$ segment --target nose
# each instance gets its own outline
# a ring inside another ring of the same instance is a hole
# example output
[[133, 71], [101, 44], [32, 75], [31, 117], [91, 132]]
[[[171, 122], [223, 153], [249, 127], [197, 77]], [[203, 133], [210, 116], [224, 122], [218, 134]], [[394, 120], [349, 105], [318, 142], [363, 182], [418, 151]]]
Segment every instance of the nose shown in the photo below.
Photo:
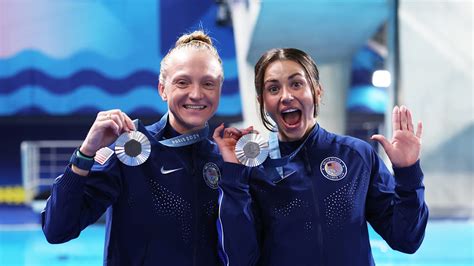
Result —
[[284, 87], [283, 89], [282, 87], [282, 96], [281, 101], [284, 103], [290, 103], [294, 98], [290, 91], [289, 92], [288, 88]]
[[193, 85], [190, 89], [192, 90], [189, 93], [189, 98], [194, 100], [198, 100], [202, 98], [203, 96], [202, 88], [198, 85]]

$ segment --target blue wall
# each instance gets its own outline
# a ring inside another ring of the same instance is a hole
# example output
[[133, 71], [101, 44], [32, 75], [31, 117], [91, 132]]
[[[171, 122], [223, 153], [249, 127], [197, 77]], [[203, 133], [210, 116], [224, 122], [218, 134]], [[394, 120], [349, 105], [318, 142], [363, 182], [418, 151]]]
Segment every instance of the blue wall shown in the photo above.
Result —
[[216, 23], [217, 6], [213, 0], [198, 0], [84, 1], [66, 0], [59, 2], [18, 1], [0, 2], [2, 13], [0, 20], [0, 134], [3, 150], [0, 154], [0, 184], [21, 184], [20, 143], [24, 140], [84, 139], [98, 111], [119, 107], [133, 118], [139, 118], [150, 124], [166, 111], [166, 104], [158, 97], [157, 88], [160, 61], [181, 34], [202, 28], [210, 34], [223, 60], [225, 76], [220, 106], [212, 123], [241, 121], [242, 116], [233, 31], [231, 27], [220, 27]]

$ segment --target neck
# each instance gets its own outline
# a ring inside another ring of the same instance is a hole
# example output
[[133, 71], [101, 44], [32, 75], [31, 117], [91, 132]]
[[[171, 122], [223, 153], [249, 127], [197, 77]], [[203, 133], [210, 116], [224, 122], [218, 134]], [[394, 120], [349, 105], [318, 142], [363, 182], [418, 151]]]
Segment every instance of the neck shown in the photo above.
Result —
[[191, 128], [185, 127], [181, 125], [180, 125], [173, 119], [169, 119], [169, 123], [171, 127], [172, 127], [174, 131], [178, 132], [180, 134], [185, 134], [201, 129], [205, 127], [205, 125], [203, 125]]

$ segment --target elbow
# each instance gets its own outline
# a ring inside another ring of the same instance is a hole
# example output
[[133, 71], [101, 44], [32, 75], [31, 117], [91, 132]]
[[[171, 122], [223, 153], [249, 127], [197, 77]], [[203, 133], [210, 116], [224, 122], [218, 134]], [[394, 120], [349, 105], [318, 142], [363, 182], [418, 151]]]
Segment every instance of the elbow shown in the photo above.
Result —
[[404, 243], [401, 245], [396, 246], [392, 247], [395, 250], [405, 253], [410, 254], [414, 254], [419, 248], [421, 246], [422, 240], [416, 243]]
[[412, 227], [409, 227], [409, 230], [405, 230], [405, 232], [403, 235], [399, 235], [398, 239], [394, 242], [398, 243], [392, 248], [404, 253], [410, 254], [414, 254], [420, 247], [424, 239], [426, 227], [428, 222], [429, 213], [428, 208], [424, 205], [423, 209], [420, 213], [419, 219], [417, 221]]
[[47, 228], [48, 227], [43, 226], [43, 232], [48, 243], [53, 244], [59, 244], [64, 243], [68, 241], [69, 240], [62, 236], [61, 236], [56, 233], [53, 232], [55, 231]]
[[60, 238], [56, 236], [52, 235], [54, 234], [44, 232], [44, 234], [48, 243], [53, 244], [60, 244], [65, 242], [67, 241], [64, 241]]
[[45, 223], [45, 220], [43, 215], [42, 226], [42, 230], [45, 237], [48, 243], [53, 244], [59, 244], [64, 243], [70, 240], [72, 238], [70, 237], [60, 231], [57, 226], [52, 226], [51, 222]]
[[49, 244], [60, 244], [65, 242], [66, 241], [62, 241], [57, 238], [49, 237], [46, 234], [46, 239]]
[[425, 235], [424, 230], [422, 232], [414, 236], [410, 237], [406, 237], [398, 239], [397, 239], [393, 245], [389, 245], [393, 248], [392, 249], [405, 253], [410, 254], [414, 254], [420, 247], [423, 241]]
[[409, 254], [413, 254], [418, 250], [419, 246], [413, 246], [409, 248], [408, 248], [401, 252], [403, 252]]
[[67, 242], [72, 239], [77, 237], [71, 237], [66, 235], [62, 235], [49, 232], [43, 229], [43, 232], [48, 243], [53, 244], [61, 244]]

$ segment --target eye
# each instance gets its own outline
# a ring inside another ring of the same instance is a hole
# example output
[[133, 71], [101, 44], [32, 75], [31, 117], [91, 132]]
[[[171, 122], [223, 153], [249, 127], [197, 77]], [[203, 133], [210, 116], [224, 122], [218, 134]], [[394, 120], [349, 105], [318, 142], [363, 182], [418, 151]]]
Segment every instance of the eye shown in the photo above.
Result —
[[205, 81], [203, 84], [204, 88], [209, 89], [214, 89], [216, 87], [216, 83], [212, 81]]
[[176, 81], [175, 84], [178, 88], [186, 88], [189, 84], [189, 82], [188, 81], [183, 79], [180, 79]]
[[269, 93], [273, 95], [278, 93], [279, 91], [279, 87], [275, 85], [270, 85], [272, 86], [268, 86], [266, 89]]
[[292, 87], [295, 88], [300, 88], [304, 85], [303, 82], [299, 81], [295, 81], [292, 83]]

